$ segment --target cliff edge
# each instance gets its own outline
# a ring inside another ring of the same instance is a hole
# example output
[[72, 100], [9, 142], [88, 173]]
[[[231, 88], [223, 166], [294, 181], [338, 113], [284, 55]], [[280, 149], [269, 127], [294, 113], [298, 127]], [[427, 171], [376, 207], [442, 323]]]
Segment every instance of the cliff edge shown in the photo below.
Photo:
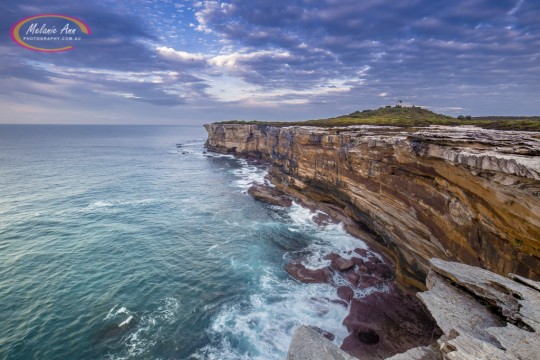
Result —
[[328, 128], [300, 126], [281, 127], [259, 124], [205, 124], [208, 135], [207, 148], [213, 151], [271, 161], [271, 180], [278, 190], [317, 206], [332, 216], [343, 218], [350, 233], [370, 233], [373, 247], [393, 258], [400, 282], [422, 289], [430, 268], [429, 259], [436, 258], [478, 266], [500, 274], [514, 273], [530, 279], [540, 280], [540, 133], [481, 129], [473, 126], [434, 126], [410, 129], [366, 125]]

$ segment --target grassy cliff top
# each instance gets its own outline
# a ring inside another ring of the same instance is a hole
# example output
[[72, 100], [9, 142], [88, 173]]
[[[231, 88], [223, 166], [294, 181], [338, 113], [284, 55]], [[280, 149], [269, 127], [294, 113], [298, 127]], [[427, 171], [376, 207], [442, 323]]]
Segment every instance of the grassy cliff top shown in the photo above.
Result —
[[540, 131], [540, 116], [530, 117], [516, 117], [494, 116], [487, 117], [457, 118], [436, 113], [420, 107], [406, 107], [398, 106], [392, 107], [388, 106], [373, 110], [356, 111], [350, 114], [327, 119], [311, 120], [299, 122], [271, 122], [249, 121], [225, 121], [220, 123], [233, 124], [250, 124], [269, 125], [281, 127], [286, 126], [317, 126], [326, 127], [360, 125], [380, 125], [406, 127], [413, 127], [435, 125], [447, 125], [451, 126], [464, 125], [475, 125], [483, 128], [505, 130]]

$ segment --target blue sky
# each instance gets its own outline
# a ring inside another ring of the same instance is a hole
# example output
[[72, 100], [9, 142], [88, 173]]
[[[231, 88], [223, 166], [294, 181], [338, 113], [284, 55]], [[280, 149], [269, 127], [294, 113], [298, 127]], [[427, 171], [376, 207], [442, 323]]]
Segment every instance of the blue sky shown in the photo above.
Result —
[[[389, 0], [159, 1], [34, 1], [0, 2], [0, 123], [198, 124], [228, 119], [297, 120], [329, 117], [403, 101], [449, 115], [540, 115], [540, 0]], [[71, 51], [59, 53], [38, 53], [19, 47], [8, 37], [11, 26], [22, 18], [42, 13], [59, 13], [79, 18], [89, 25], [93, 34]]]

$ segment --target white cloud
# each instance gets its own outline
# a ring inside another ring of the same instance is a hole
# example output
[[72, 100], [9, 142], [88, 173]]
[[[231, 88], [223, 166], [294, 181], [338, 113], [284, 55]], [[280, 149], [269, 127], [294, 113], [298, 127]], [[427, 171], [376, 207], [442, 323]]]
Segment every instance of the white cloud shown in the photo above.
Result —
[[156, 46], [156, 51], [159, 56], [163, 58], [171, 61], [182, 62], [200, 62], [205, 61], [205, 56], [201, 54], [197, 53], [190, 53], [182, 51], [176, 50], [172, 48], [165, 46]]
[[215, 56], [208, 56], [198, 53], [190, 53], [178, 50], [165, 46], [157, 46], [156, 51], [159, 56], [167, 60], [186, 63], [187, 62], [205, 62], [216, 67], [224, 67], [233, 68], [244, 62], [266, 58], [271, 59], [281, 59], [286, 60], [292, 58], [292, 55], [287, 51], [269, 50], [264, 50], [252, 52], [242, 51], [237, 51]]
[[236, 52], [228, 54], [223, 55], [219, 55], [209, 59], [208, 62], [210, 64], [219, 67], [233, 67], [237, 66], [240, 62], [263, 58], [280, 59], [286, 59], [291, 58], [291, 54], [286, 51], [277, 51], [263, 50], [249, 53], [241, 52]]
[[348, 79], [333, 79], [324, 84], [319, 85], [309, 89], [298, 90], [284, 89], [277, 89], [269, 90], [256, 85], [250, 84], [237, 77], [228, 75], [217, 76], [206, 80], [210, 86], [206, 91], [218, 101], [225, 102], [240, 102], [246, 105], [253, 106], [275, 107], [280, 105], [289, 104], [306, 104], [310, 102], [312, 97], [322, 96], [339, 93], [344, 93], [350, 91], [351, 87], [347, 85]]

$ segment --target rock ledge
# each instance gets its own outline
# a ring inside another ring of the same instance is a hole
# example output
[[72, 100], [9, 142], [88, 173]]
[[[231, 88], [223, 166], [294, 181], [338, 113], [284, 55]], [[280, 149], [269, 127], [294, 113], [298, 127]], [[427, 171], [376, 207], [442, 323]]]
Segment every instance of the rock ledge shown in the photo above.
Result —
[[[448, 359], [501, 360], [524, 360], [537, 359], [540, 352], [540, 283], [512, 274], [508, 278], [483, 269], [455, 262], [449, 262], [438, 259], [431, 259], [429, 272], [426, 283], [428, 291], [417, 294], [434, 318], [444, 335], [430, 346], [418, 347], [388, 358], [392, 360]], [[312, 330], [301, 327], [295, 332], [287, 360], [306, 359], [321, 359], [332, 360], [351, 359], [333, 344]]]

